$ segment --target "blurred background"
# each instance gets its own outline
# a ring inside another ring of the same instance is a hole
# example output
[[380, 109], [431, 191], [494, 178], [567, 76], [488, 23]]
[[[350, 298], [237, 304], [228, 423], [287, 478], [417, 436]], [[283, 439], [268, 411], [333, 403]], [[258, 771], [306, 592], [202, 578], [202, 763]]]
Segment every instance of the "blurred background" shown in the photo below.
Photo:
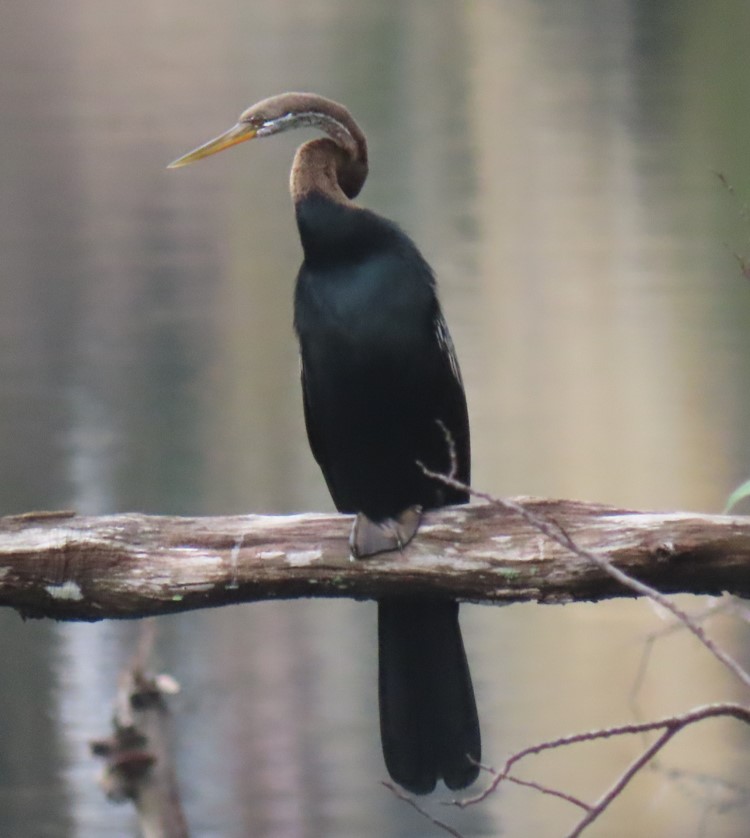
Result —
[[[645, 509], [719, 511], [731, 489], [750, 475], [750, 286], [733, 254], [750, 257], [750, 224], [742, 202], [750, 199], [750, 4], [635, 0], [464, 0], [288, 0], [149, 0], [6, 3], [0, 33], [0, 514], [71, 507], [90, 514], [134, 510], [187, 515], [332, 509], [304, 433], [290, 301], [300, 253], [287, 190], [289, 163], [305, 132], [242, 147], [188, 169], [166, 172], [167, 162], [228, 127], [255, 100], [290, 89], [313, 90], [346, 103], [369, 136], [372, 173], [360, 201], [405, 226], [436, 270], [466, 383], [473, 428], [474, 484], [490, 492], [579, 498]], [[303, 601], [241, 606], [159, 620], [158, 663], [183, 684], [174, 705], [177, 763], [188, 817], [196, 836], [295, 838], [442, 835], [384, 788], [376, 709], [375, 609], [371, 603]], [[636, 677], [648, 638], [667, 624], [644, 601], [586, 606], [463, 607], [463, 624], [483, 723], [485, 761], [498, 766], [516, 749], [569, 732], [686, 710], [697, 703], [743, 696], [724, 671], [680, 631], [656, 640], [639, 689]], [[137, 624], [62, 625], [28, 621], [0, 612], [0, 835], [62, 838], [132, 834], [134, 814], [104, 801], [86, 742], [107, 732], [118, 671], [132, 654]], [[750, 735], [736, 723], [712, 722], [680, 735], [589, 834], [601, 836], [747, 836]], [[426, 804], [466, 836], [560, 836], [578, 819], [570, 805], [511, 785], [470, 811], [446, 810], [444, 789]], [[528, 764], [521, 774], [595, 800], [644, 744], [635, 740], [587, 746]], [[727, 617], [710, 621], [709, 630], [748, 665], [748, 626]], [[697, 612], [707, 601], [684, 598]]]

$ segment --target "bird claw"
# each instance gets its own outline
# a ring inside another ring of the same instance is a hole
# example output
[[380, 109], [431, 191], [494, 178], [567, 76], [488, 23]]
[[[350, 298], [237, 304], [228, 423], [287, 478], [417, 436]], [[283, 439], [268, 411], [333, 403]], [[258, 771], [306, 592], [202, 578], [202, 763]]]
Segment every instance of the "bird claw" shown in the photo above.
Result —
[[406, 509], [394, 518], [389, 518], [379, 522], [374, 522], [362, 513], [357, 514], [350, 536], [350, 549], [355, 559], [363, 558], [390, 551], [401, 550], [409, 543], [416, 533], [421, 521], [422, 506], [414, 505]]

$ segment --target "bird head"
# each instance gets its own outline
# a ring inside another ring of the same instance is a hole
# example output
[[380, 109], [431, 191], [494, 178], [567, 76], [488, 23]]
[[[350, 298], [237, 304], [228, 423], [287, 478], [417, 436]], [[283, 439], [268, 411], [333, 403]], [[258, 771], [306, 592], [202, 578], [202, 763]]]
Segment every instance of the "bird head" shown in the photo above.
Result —
[[[343, 106], [316, 94], [306, 93], [285, 93], [261, 101], [253, 105], [241, 114], [236, 124], [227, 131], [170, 163], [168, 168], [177, 168], [197, 161], [245, 141], [258, 137], [265, 137], [298, 127], [315, 127], [326, 133], [353, 156], [366, 156], [366, 147], [363, 136], [347, 111]], [[359, 150], [360, 143], [365, 152]]]

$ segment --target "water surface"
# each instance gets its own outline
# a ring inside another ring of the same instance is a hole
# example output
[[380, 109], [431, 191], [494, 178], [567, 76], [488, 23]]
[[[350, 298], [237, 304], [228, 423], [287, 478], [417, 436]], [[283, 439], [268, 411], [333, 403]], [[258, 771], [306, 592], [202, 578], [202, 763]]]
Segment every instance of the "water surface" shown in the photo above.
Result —
[[[11, 4], [0, 28], [0, 248], [0, 513], [72, 507], [91, 514], [128, 510], [189, 515], [331, 509], [330, 501], [304, 437], [290, 299], [300, 252], [285, 183], [298, 135], [247, 146], [190, 169], [166, 172], [165, 163], [230, 125], [244, 106], [286, 89], [313, 89], [347, 103], [369, 135], [372, 166], [361, 201], [404, 225], [435, 268], [464, 374], [472, 417], [475, 485], [500, 494], [570, 497], [647, 508], [717, 511], [732, 488], [750, 474], [748, 387], [750, 288], [732, 256], [750, 248], [741, 203], [750, 193], [747, 149], [750, 78], [744, 48], [750, 9], [742, 0], [713, 4], [614, 2], [338, 2], [101, 3], [73, 0], [63, 4]], [[426, 836], [440, 833], [382, 787], [375, 695], [375, 616], [372, 604], [315, 602], [260, 604], [166, 618], [159, 622], [158, 663], [183, 684], [174, 705], [177, 760], [186, 808], [195, 836]], [[482, 715], [487, 763], [498, 765], [515, 749], [563, 733], [686, 709], [697, 703], [742, 696], [720, 667], [679, 632], [658, 641], [634, 709], [631, 695], [646, 637], [664, 624], [646, 603], [611, 603], [591, 606], [464, 608], [463, 623]], [[130, 809], [105, 803], [86, 741], [107, 731], [117, 672], [133, 652], [137, 624], [57, 625], [1, 613], [0, 835], [84, 838], [128, 833], [135, 823]], [[656, 771], [644, 773], [593, 835], [746, 835], [747, 735], [734, 724], [717, 722], [675, 740]], [[470, 812], [431, 809], [467, 835], [564, 835], [577, 815], [568, 805], [511, 786]], [[633, 740], [534, 763], [523, 774], [595, 799], [642, 746]], [[747, 646], [747, 630], [728, 618], [708, 626], [739, 655]], [[717, 169], [729, 178], [740, 198], [720, 186]]]

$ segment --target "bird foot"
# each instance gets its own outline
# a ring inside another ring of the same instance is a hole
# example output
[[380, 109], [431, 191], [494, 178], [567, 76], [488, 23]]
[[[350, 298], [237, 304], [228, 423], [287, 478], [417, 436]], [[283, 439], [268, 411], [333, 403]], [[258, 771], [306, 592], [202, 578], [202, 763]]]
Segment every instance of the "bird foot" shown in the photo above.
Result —
[[406, 509], [394, 518], [389, 518], [379, 522], [374, 522], [362, 513], [357, 514], [350, 536], [350, 548], [354, 558], [363, 558], [385, 552], [401, 550], [409, 543], [416, 533], [421, 522], [422, 507], [417, 504]]

